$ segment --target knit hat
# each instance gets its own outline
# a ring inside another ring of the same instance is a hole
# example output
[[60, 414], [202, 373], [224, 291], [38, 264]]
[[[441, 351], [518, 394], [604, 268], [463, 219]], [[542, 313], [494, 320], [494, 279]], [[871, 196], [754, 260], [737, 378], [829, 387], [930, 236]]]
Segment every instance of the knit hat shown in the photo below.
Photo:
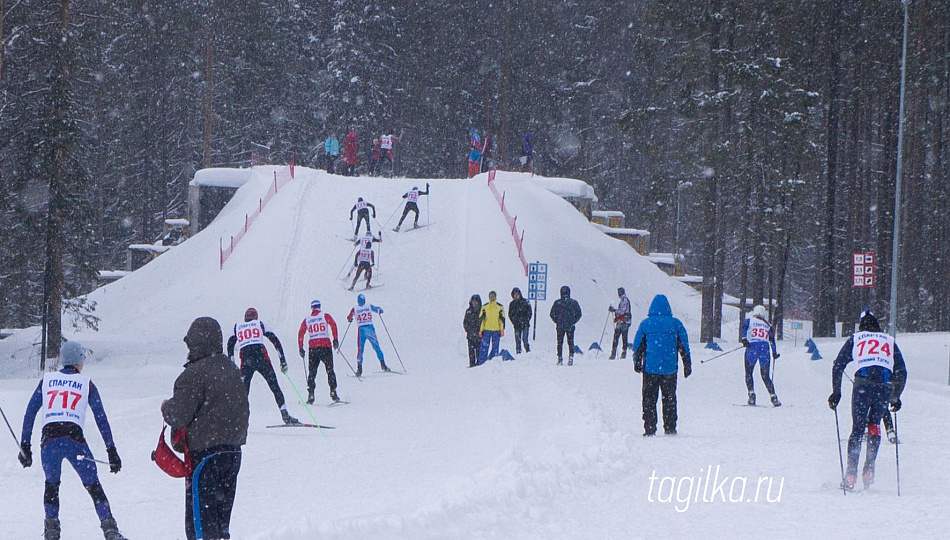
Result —
[[60, 364], [63, 366], [72, 366], [84, 364], [85, 352], [81, 344], [75, 341], [68, 341], [61, 347], [60, 356]]
[[189, 349], [188, 360], [196, 360], [214, 354], [220, 354], [223, 349], [223, 339], [220, 325], [214, 318], [208, 317], [199, 317], [193, 321], [184, 339]]
[[321, 304], [320, 300], [316, 299], [315, 299], [311, 301], [310, 305], [311, 309], [313, 309], [317, 310], [321, 309]]

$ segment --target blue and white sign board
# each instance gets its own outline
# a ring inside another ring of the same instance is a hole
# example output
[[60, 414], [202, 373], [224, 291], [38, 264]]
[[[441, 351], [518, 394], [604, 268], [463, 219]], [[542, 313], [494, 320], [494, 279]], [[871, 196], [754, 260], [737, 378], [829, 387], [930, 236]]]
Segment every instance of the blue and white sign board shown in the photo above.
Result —
[[529, 264], [528, 273], [529, 285], [528, 283], [528, 300], [546, 301], [547, 279], [547, 263], [534, 262]]

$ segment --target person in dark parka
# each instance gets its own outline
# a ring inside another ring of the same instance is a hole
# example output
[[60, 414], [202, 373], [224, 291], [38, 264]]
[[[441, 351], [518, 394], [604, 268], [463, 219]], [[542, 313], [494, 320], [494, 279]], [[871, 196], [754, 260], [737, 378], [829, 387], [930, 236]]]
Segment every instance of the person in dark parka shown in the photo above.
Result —
[[[186, 537], [191, 540], [201, 537], [207, 539], [230, 539], [229, 524], [236, 491], [236, 482], [241, 463], [241, 446], [246, 443], [249, 415], [248, 395], [239, 370], [223, 353], [223, 337], [219, 323], [211, 317], [200, 317], [193, 322], [184, 339], [189, 351], [184, 370], [175, 381], [173, 396], [162, 404], [161, 410], [166, 423], [174, 430], [185, 428], [185, 446], [196, 471], [185, 482]], [[198, 515], [194, 515], [193, 487], [197, 483]]]
[[667, 435], [676, 435], [677, 403], [676, 394], [678, 359], [682, 355], [684, 379], [691, 375], [691, 361], [687, 334], [682, 322], [672, 316], [670, 304], [664, 295], [655, 295], [648, 312], [648, 317], [640, 323], [633, 341], [634, 356], [634, 371], [643, 374], [642, 387], [642, 416], [644, 423], [644, 436], [654, 436], [657, 428], [657, 399], [662, 391], [663, 420], [664, 430]]
[[515, 331], [516, 351], [517, 355], [521, 353], [523, 344], [525, 352], [530, 352], [529, 337], [529, 331], [532, 314], [531, 306], [528, 300], [524, 298], [519, 288], [515, 287], [511, 293], [512, 300], [509, 305], [508, 314], [510, 320]]
[[582, 312], [578, 302], [570, 296], [571, 292], [569, 286], [562, 286], [560, 289], [560, 298], [553, 303], [550, 313], [550, 318], [556, 323], [557, 341], [557, 365], [562, 365], [563, 354], [562, 356], [563, 342], [565, 337], [567, 338], [569, 350], [569, 354], [568, 365], [573, 365], [574, 343], [574, 336], [575, 326], [582, 316]]
[[480, 295], [474, 294], [470, 300], [469, 306], [465, 313], [463, 321], [463, 327], [466, 333], [468, 347], [469, 361], [469, 367], [475, 367], [477, 364], [478, 355], [481, 339], [479, 335], [481, 322], [479, 318], [482, 306]]

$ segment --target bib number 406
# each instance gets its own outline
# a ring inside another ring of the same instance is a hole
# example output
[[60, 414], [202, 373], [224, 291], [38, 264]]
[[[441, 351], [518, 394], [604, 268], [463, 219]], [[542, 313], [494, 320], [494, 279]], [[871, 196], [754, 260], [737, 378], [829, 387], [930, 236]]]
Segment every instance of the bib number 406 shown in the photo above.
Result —
[[327, 327], [326, 323], [314, 323], [308, 326], [308, 332], [312, 334], [323, 332], [327, 331]]

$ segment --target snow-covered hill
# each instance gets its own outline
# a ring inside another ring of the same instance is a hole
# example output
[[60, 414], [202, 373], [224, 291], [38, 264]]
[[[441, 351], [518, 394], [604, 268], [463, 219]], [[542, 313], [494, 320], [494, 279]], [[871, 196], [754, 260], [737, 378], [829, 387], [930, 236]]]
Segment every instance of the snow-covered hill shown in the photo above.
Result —
[[[600, 336], [618, 285], [626, 287], [637, 320], [643, 317], [654, 293], [665, 293], [695, 340], [699, 324], [699, 296], [688, 287], [672, 280], [621, 242], [604, 236], [563, 200], [522, 174], [500, 174], [496, 182], [524, 233], [526, 258], [549, 263], [551, 292], [566, 283], [585, 310], [576, 341], [585, 351], [572, 368], [554, 366], [554, 330], [546, 315], [554, 298], [540, 304], [537, 342], [514, 362], [495, 361], [469, 370], [460, 321], [470, 295], [496, 289], [506, 305], [513, 285], [526, 289], [526, 279], [507, 226], [483, 175], [471, 180], [429, 180], [432, 195], [420, 201], [425, 229], [392, 233], [406, 190], [427, 180], [340, 177], [305, 169], [274, 197], [222, 269], [218, 268], [218, 240], [237, 231], [272, 179], [273, 169], [260, 167], [209, 228], [134, 273], [93, 293], [101, 331], [72, 334], [95, 353], [87, 369], [101, 390], [125, 467], [119, 475], [101, 475], [120, 527], [131, 538], [183, 538], [182, 482], [166, 477], [148, 459], [162, 425], [158, 405], [167, 397], [186, 355], [182, 337], [193, 318], [210, 314], [228, 328], [252, 305], [284, 343], [296, 388], [304, 389], [304, 370], [296, 351], [296, 330], [314, 297], [342, 324], [356, 297], [336, 279], [352, 258], [350, 208], [360, 196], [375, 204], [384, 239], [378, 250], [380, 288], [365, 293], [371, 303], [383, 306], [392, 343], [378, 327], [389, 366], [399, 366], [393, 343], [409, 373], [399, 375], [376, 374], [372, 355], [366, 360], [368, 379], [358, 382], [338, 355], [339, 394], [351, 404], [329, 409], [325, 375], [318, 374], [316, 420], [338, 427], [322, 436], [313, 430], [268, 430], [280, 418], [267, 387], [258, 379], [251, 390], [252, 418], [232, 525], [235, 538], [739, 538], [844, 537], [884, 533], [901, 537], [932, 537], [946, 527], [948, 449], [943, 445], [948, 397], [939, 367], [946, 364], [945, 335], [915, 336], [905, 345], [911, 379], [900, 415], [902, 497], [897, 500], [893, 447], [884, 443], [878, 463], [878, 481], [870, 493], [845, 497], [836, 488], [839, 477], [833, 415], [824, 402], [830, 390], [830, 362], [842, 341], [819, 341], [825, 361], [811, 362], [803, 350], [781, 344], [775, 384], [785, 405], [780, 409], [735, 407], [746, 398], [739, 352], [701, 365], [712, 354], [693, 343], [694, 376], [679, 382], [680, 436], [642, 439], [639, 380], [628, 361], [609, 361], [586, 350]], [[42, 469], [20, 469], [10, 437], [0, 458], [0, 539], [35, 538], [42, 529]], [[27, 365], [29, 331], [0, 342], [0, 404], [16, 428], [37, 378]], [[62, 492], [64, 538], [95, 538], [99, 530], [86, 494], [73, 474], [65, 473]], [[292, 415], [309, 418], [286, 379], [281, 381]], [[92, 422], [86, 433], [96, 454], [105, 454]], [[355, 355], [354, 331], [341, 346], [351, 363]], [[725, 483], [724, 501], [708, 482], [717, 473]], [[840, 408], [843, 438], [850, 426], [847, 404]], [[735, 311], [730, 311], [724, 336], [735, 335]], [[501, 345], [514, 351], [511, 335]]]

